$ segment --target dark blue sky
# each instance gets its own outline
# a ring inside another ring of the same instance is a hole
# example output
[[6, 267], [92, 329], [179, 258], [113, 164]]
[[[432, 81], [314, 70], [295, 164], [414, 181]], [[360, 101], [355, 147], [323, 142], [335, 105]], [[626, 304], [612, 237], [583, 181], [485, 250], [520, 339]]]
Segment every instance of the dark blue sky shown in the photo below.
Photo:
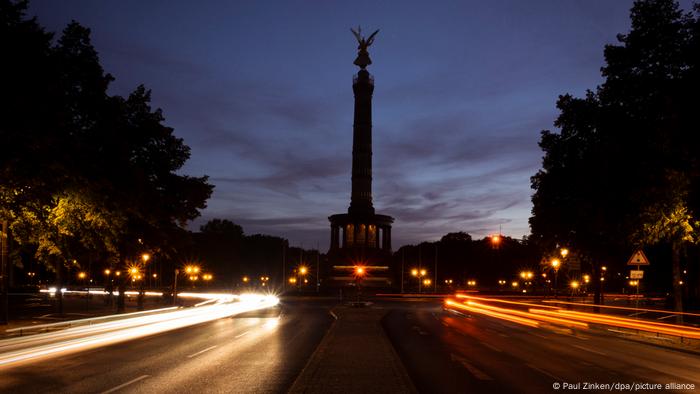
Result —
[[278, 1], [33, 1], [29, 9], [48, 30], [60, 31], [72, 18], [91, 28], [105, 70], [117, 77], [111, 91], [125, 95], [141, 82], [153, 90], [153, 105], [163, 109], [167, 124], [192, 148], [192, 156], [183, 172], [194, 175], [209, 175], [216, 188], [202, 217], [193, 223], [194, 228], [212, 218], [228, 218], [242, 225], [246, 233], [266, 233], [286, 237], [294, 244], [327, 249], [329, 236], [328, 215], [345, 212], [349, 203], [352, 132], [352, 79], [357, 44], [348, 27], [362, 25], [368, 32], [381, 28], [370, 53], [374, 63], [368, 69], [375, 77], [374, 110], [374, 201], [378, 212], [395, 216], [394, 245], [434, 239], [452, 231], [466, 231], [476, 237], [499, 231], [516, 238], [529, 234], [530, 178], [540, 166], [539, 131], [553, 126], [556, 96], [567, 92], [578, 96], [599, 84], [604, 45], [629, 29], [628, 11], [633, 1], [606, 0], [390, 2]]

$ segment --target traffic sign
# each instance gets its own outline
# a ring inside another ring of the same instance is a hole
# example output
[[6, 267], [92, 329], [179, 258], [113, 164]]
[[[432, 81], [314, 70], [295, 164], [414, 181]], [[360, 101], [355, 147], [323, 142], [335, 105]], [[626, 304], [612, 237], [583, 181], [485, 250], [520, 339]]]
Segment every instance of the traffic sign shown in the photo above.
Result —
[[642, 270], [631, 270], [630, 273], [630, 279], [642, 279], [643, 277], [644, 271]]
[[650, 265], [650, 263], [648, 259], [644, 253], [641, 249], [636, 250], [634, 253], [629, 260], [628, 259], [627, 265], [633, 265], [637, 266], [642, 265]]

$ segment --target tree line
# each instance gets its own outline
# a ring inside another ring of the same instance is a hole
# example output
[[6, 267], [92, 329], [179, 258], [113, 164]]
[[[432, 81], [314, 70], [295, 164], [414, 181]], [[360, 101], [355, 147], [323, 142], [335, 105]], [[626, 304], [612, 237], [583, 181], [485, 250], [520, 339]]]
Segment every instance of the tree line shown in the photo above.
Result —
[[[683, 11], [673, 0], [637, 0], [630, 11], [631, 28], [628, 33], [618, 35], [616, 44], [606, 45], [604, 51], [605, 64], [601, 70], [604, 82], [581, 97], [565, 94], [558, 98], [559, 115], [554, 124], [559, 131], [543, 130], [539, 144], [544, 153], [541, 169], [532, 177], [533, 205], [530, 221], [533, 241], [546, 253], [566, 246], [576, 253], [597, 278], [606, 264], [625, 271], [625, 263], [634, 250], [642, 248], [651, 256], [653, 271], [667, 280], [660, 290], [668, 292], [677, 311], [683, 310], [683, 300], [700, 303], [700, 262], [697, 245], [700, 240], [700, 122], [698, 118], [700, 83], [700, 5], [695, 4], [692, 12]], [[600, 287], [596, 286], [596, 301], [600, 302]], [[644, 283], [654, 278], [645, 277]]]
[[[73, 265], [83, 266], [89, 261], [100, 261], [121, 269], [144, 253], [152, 253], [167, 258], [177, 253], [180, 240], [188, 235], [183, 225], [199, 215], [213, 189], [206, 176], [194, 177], [178, 173], [190, 156], [190, 149], [164, 122], [162, 110], [151, 108], [151, 92], [141, 84], [126, 97], [110, 94], [109, 87], [114, 78], [103, 70], [97, 52], [91, 42], [89, 29], [73, 21], [58, 35], [47, 31], [33, 18], [27, 18], [27, 1], [0, 0], [0, 46], [2, 50], [0, 136], [2, 151], [0, 155], [0, 217], [4, 233], [11, 237], [7, 245], [17, 245], [7, 257], [21, 264], [21, 256], [31, 256], [55, 272], [60, 287], [64, 270]], [[8, 271], [6, 267], [4, 291], [6, 295]], [[118, 305], [123, 308], [123, 290]], [[123, 279], [118, 287], [124, 290]]]

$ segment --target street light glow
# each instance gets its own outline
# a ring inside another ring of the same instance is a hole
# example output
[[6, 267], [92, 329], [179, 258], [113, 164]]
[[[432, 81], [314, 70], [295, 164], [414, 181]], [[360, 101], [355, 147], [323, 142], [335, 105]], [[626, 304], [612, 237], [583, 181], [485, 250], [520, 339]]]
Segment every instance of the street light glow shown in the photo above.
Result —
[[551, 262], [552, 267], [556, 270], [558, 269], [561, 264], [560, 260], [559, 260], [555, 258]]

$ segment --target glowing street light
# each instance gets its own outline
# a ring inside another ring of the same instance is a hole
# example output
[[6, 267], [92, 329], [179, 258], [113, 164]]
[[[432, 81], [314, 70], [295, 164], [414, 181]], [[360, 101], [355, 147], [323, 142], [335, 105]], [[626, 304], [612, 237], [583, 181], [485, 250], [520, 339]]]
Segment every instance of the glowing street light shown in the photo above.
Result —
[[561, 264], [560, 260], [555, 258], [551, 262], [551, 266], [556, 270], [554, 271], [558, 270], [561, 265]]
[[580, 285], [579, 282], [574, 280], [570, 282], [570, 287], [574, 290], [578, 289]]
[[105, 269], [104, 272], [105, 275], [109, 276], [111, 274], [111, 270], [109, 269]]
[[366, 273], [366, 269], [362, 266], [356, 266], [354, 270], [354, 273], [357, 278], [362, 278]]
[[290, 277], [288, 281], [289, 281], [290, 284], [296, 284], [297, 282], [297, 278], [295, 277]]
[[529, 271], [522, 271], [524, 272], [520, 272], [520, 277], [523, 279], [532, 279], [534, 275], [533, 272]]
[[247, 276], [243, 276], [242, 280], [244, 283], [248, 283], [249, 281], [249, 277]]
[[79, 274], [78, 272], [78, 278], [81, 279], [85, 279], [87, 276], [88, 275], [84, 272], [80, 272]]
[[200, 269], [200, 267], [196, 265], [188, 265], [186, 266], [185, 267], [185, 273], [188, 274], [195, 274], [199, 273]]
[[417, 269], [415, 268], [411, 270], [411, 275], [418, 278], [418, 292], [421, 293], [421, 285], [425, 281], [421, 280], [422, 278], [423, 277], [427, 275], [427, 273], [426, 269]]
[[300, 274], [302, 275], [306, 275], [308, 271], [308, 268], [305, 266], [300, 266], [299, 271]]
[[[561, 264], [560, 260], [555, 258], [551, 261], [551, 265], [555, 272], [554, 292], [556, 297], [557, 293], [558, 285], [557, 287], [558, 275], [558, 271], [561, 265]], [[568, 255], [568, 251], [567, 249], [567, 253]]]
[[141, 257], [145, 264], [146, 263], [149, 261], [149, 260], [151, 256], [149, 256], [151, 255], [147, 253], [143, 253]]
[[423, 280], [423, 285], [427, 286], [431, 284], [433, 282], [429, 279], [427, 278]]
[[566, 248], [562, 248], [560, 251], [561, 256], [564, 258], [566, 258], [569, 253], [569, 250]]

